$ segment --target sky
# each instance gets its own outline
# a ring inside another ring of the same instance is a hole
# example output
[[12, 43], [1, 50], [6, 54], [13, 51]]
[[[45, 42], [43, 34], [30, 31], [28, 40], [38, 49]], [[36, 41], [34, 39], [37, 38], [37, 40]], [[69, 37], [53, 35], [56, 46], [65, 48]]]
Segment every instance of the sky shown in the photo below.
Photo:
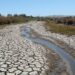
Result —
[[2, 15], [13, 14], [23, 14], [37, 16], [46, 16], [53, 15], [51, 16], [56, 15], [75, 15], [75, 0], [0, 0], [0, 12]]

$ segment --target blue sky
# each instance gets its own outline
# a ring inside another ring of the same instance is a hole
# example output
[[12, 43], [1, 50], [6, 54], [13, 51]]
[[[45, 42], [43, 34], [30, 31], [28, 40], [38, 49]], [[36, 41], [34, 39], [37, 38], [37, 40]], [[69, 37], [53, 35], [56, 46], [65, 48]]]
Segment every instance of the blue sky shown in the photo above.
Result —
[[39, 16], [55, 15], [75, 15], [75, 0], [0, 0], [0, 13], [3, 15], [5, 15], [9, 13], [10, 14], [19, 14], [24, 13], [28, 15]]

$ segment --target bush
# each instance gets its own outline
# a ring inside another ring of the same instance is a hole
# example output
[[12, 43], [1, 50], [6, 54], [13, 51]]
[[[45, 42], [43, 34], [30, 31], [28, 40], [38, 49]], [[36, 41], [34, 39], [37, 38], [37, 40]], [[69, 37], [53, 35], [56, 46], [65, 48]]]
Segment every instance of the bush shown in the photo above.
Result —
[[48, 31], [49, 30], [52, 32], [63, 34], [70, 35], [75, 35], [75, 26], [69, 26], [62, 24], [63, 25], [59, 24], [54, 23], [56, 22], [46, 21], [46, 25], [45, 23], [46, 27], [48, 27]]
[[5, 17], [6, 16], [1, 16], [0, 14], [0, 25], [7, 24], [16, 23], [20, 23], [27, 22], [28, 21], [28, 17], [25, 15], [24, 14], [20, 15], [15, 14], [13, 17], [11, 14], [9, 14]]

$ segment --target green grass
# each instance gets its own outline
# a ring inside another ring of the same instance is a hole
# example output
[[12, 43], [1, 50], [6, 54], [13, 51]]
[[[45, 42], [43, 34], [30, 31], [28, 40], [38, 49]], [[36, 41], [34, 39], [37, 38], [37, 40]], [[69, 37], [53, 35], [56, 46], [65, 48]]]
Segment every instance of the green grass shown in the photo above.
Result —
[[55, 22], [51, 21], [46, 21], [46, 24], [44, 25], [48, 26], [46, 28], [52, 32], [63, 34], [71, 36], [71, 35], [75, 35], [75, 26], [69, 26], [62, 24], [56, 24]]

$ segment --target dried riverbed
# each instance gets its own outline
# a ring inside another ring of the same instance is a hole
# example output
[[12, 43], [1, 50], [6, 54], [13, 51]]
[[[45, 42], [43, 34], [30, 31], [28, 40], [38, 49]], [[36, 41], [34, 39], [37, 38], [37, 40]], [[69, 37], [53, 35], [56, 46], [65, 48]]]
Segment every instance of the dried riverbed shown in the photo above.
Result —
[[0, 75], [70, 75], [67, 72], [66, 65], [60, 58], [56, 53], [51, 50], [46, 48], [39, 44], [34, 43], [30, 40], [26, 38], [21, 36], [20, 28], [23, 26], [29, 26], [33, 27], [31, 25], [35, 26], [36, 28], [36, 24], [40, 23], [39, 24], [41, 23], [37, 22], [33, 22], [31, 23], [30, 21], [30, 23], [18, 25], [14, 25], [8, 26], [3, 29], [0, 29]]

